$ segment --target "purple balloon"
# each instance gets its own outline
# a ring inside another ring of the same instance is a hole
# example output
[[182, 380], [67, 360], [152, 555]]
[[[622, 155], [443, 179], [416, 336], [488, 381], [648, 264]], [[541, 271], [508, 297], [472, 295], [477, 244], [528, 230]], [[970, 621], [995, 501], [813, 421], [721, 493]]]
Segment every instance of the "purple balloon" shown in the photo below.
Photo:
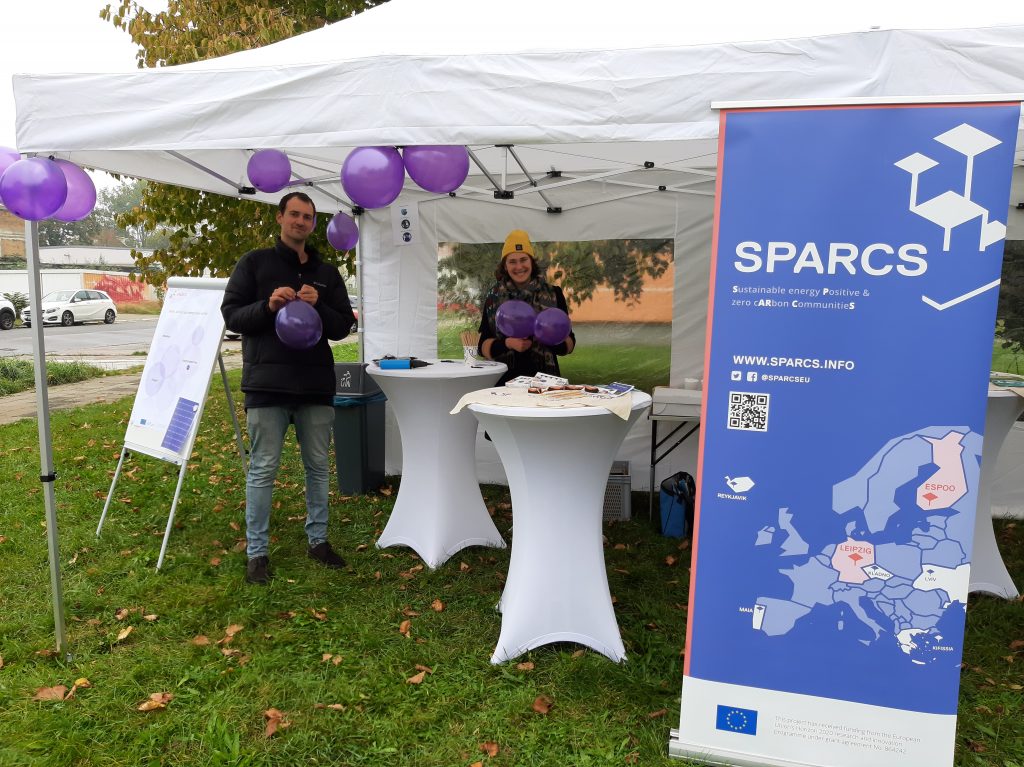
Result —
[[85, 171], [70, 161], [60, 159], [55, 161], [63, 173], [67, 184], [67, 196], [63, 205], [53, 214], [53, 218], [65, 222], [77, 221], [85, 218], [92, 212], [96, 202], [96, 190], [93, 182]]
[[289, 302], [277, 312], [275, 319], [275, 328], [278, 338], [287, 346], [297, 349], [307, 349], [317, 345], [322, 335], [322, 321], [319, 314], [313, 306], [303, 300], [297, 299]]
[[561, 343], [568, 337], [571, 330], [571, 322], [566, 312], [556, 307], [552, 307], [543, 310], [537, 314], [534, 326], [534, 337], [543, 344], [549, 346], [553, 346]]
[[520, 300], [509, 300], [500, 305], [496, 314], [496, 324], [498, 331], [508, 338], [528, 338], [533, 336], [536, 313], [532, 305]]
[[0, 178], [0, 198], [8, 209], [20, 218], [31, 221], [42, 220], [52, 215], [63, 205], [67, 196], [67, 181], [59, 166], [53, 161], [39, 157], [34, 157], [16, 161], [10, 165]]
[[466, 147], [457, 145], [421, 145], [406, 147], [403, 151], [403, 157], [406, 170], [414, 182], [426, 191], [441, 194], [446, 194], [458, 188], [465, 180], [469, 171], [469, 155]]
[[250, 158], [247, 165], [247, 174], [251, 184], [258, 190], [269, 193], [280, 191], [288, 184], [291, 178], [291, 164], [285, 152], [273, 149], [256, 151]]
[[344, 161], [341, 172], [341, 182], [346, 193], [353, 203], [367, 209], [372, 209], [386, 207], [397, 198], [403, 189], [405, 171], [401, 155], [395, 147], [372, 146], [355, 148]]
[[336, 250], [343, 251], [349, 250], [355, 246], [358, 240], [359, 234], [358, 228], [353, 218], [343, 212], [337, 212], [327, 226], [327, 238], [329, 242]]
[[2, 176], [4, 172], [10, 165], [19, 160], [22, 159], [20, 154], [16, 150], [6, 147], [0, 146], [0, 176]]

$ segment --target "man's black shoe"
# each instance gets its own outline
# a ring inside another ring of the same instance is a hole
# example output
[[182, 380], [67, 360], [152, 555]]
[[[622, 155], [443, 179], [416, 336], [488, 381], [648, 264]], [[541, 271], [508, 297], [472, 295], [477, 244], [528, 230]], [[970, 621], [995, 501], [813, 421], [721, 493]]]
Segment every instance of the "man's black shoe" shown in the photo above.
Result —
[[266, 585], [270, 582], [271, 575], [268, 557], [264, 555], [254, 557], [248, 560], [246, 575], [246, 582], [259, 585]]
[[308, 548], [307, 555], [311, 558], [330, 568], [338, 569], [345, 567], [345, 562], [343, 558], [334, 551], [329, 542], [324, 542]]

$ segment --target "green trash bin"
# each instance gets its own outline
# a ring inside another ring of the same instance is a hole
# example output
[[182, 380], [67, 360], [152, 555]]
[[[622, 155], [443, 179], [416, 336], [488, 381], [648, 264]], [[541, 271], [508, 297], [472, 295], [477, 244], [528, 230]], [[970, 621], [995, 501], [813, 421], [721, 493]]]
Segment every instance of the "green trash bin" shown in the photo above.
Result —
[[335, 399], [334, 442], [339, 493], [346, 495], [355, 495], [368, 493], [380, 487], [384, 480], [384, 408], [386, 397], [372, 378], [366, 374], [364, 363], [337, 363], [335, 367], [337, 383]]

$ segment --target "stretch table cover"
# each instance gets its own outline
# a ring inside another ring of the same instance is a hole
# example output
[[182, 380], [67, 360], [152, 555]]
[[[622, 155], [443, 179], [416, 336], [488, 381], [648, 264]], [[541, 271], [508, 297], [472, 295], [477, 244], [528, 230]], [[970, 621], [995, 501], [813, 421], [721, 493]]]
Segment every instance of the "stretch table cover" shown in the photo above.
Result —
[[494, 382], [506, 371], [504, 364], [476, 367], [453, 361], [435, 361], [430, 366], [411, 369], [383, 370], [373, 363], [366, 370], [382, 388], [395, 415], [401, 434], [403, 453], [403, 476], [395, 506], [377, 545], [380, 549], [402, 544], [414, 549], [429, 567], [437, 567], [463, 548], [476, 545], [504, 548], [506, 544], [488, 514], [476, 479], [474, 450], [477, 424], [469, 414], [450, 415], [451, 408], [466, 392]]
[[626, 656], [613, 610], [604, 561], [602, 529], [602, 510], [609, 469], [618, 447], [631, 426], [650, 405], [650, 396], [639, 391], [622, 397], [631, 404], [629, 416], [625, 421], [605, 410], [588, 407], [563, 408], [517, 407], [475, 404], [468, 405], [493, 440], [508, 475], [514, 518], [514, 538], [506, 584], [499, 607], [502, 613], [501, 633], [490, 662], [500, 663], [516, 657], [537, 646], [566, 640], [583, 644], [618, 662]]

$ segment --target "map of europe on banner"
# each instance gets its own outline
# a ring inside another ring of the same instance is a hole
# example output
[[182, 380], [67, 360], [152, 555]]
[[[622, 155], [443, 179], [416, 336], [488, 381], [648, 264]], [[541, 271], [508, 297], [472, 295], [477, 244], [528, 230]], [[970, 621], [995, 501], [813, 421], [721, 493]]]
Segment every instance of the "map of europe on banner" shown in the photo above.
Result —
[[[752, 741], [763, 736], [812, 744], [843, 726], [826, 715], [792, 720], [764, 708], [765, 696], [710, 697], [696, 705], [687, 691], [710, 681], [736, 691], [749, 688], [955, 718], [988, 379], [1019, 104], [740, 110], [724, 114], [701, 456], [698, 539], [692, 592], [681, 732], [690, 714], [739, 751], [757, 750]], [[863, 737], [850, 727], [855, 757], [912, 755], [916, 734], [903, 734], [894, 730]]]

